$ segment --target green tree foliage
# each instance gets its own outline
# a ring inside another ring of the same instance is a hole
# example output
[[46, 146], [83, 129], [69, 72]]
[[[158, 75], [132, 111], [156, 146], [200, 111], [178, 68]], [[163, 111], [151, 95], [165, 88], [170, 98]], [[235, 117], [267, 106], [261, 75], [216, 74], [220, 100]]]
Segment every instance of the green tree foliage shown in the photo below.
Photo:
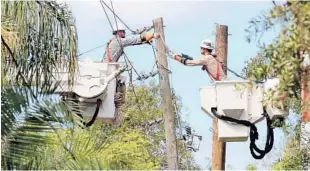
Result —
[[[161, 169], [166, 160], [166, 149], [163, 122], [163, 114], [160, 104], [161, 100], [158, 87], [153, 84], [148, 86], [140, 86], [136, 91], [136, 96], [131, 89], [127, 91], [127, 102], [122, 108], [122, 125], [116, 128], [112, 124], [98, 120], [90, 129], [82, 129], [74, 111], [76, 104], [62, 101], [58, 98], [47, 96], [52, 93], [57, 85], [53, 85], [52, 81], [54, 69], [64, 67], [69, 68], [69, 79], [72, 83], [76, 62], [77, 37], [74, 19], [66, 6], [52, 1], [1, 1], [2, 14], [1, 19], [1, 66], [2, 76], [1, 97], [1, 131], [1, 169], [33, 170], [42, 169], [71, 169], [89, 170], [116, 169]], [[197, 169], [190, 152], [180, 139], [180, 135], [178, 133], [178, 149], [181, 160], [180, 166], [184, 169]], [[176, 125], [180, 128], [181, 124], [177, 118], [182, 106], [179, 99], [175, 96]]]
[[300, 133], [299, 135], [300, 129], [300, 125], [297, 125], [292, 136], [290, 136], [288, 141], [283, 152], [283, 156], [273, 165], [272, 170], [302, 170], [303, 168], [302, 157], [301, 159], [302, 152], [300, 149]]
[[[71, 112], [64, 103], [60, 103], [52, 99], [47, 99], [36, 102], [30, 103], [28, 97], [23, 94], [24, 91], [18, 88], [14, 89], [2, 88], [1, 93], [1, 107], [2, 111], [1, 116], [1, 165], [2, 169], [36, 169], [36, 166], [31, 164], [31, 158], [40, 155], [39, 148], [49, 142], [49, 137], [45, 134], [50, 133], [57, 135], [62, 123], [62, 125], [73, 121], [72, 115], [60, 115], [60, 113], [67, 113]], [[60, 141], [59, 143], [62, 143], [59, 138], [55, 141]]]
[[[52, 69], [58, 66], [66, 66], [70, 68], [71, 77], [75, 68], [76, 57], [77, 38], [74, 20], [68, 8], [53, 1], [1, 1], [1, 89], [1, 169], [31, 169], [35, 166], [30, 163], [30, 158], [38, 155], [36, 149], [43, 145], [48, 141], [48, 137], [45, 136], [46, 132], [52, 132], [56, 134], [58, 129], [63, 125], [73, 120], [71, 115], [65, 115], [69, 112], [74, 113], [63, 103], [56, 102], [55, 99], [47, 99], [46, 95], [53, 91], [54, 87], [51, 83], [52, 73]], [[63, 62], [60, 57], [64, 57], [68, 60]], [[41, 81], [41, 76], [46, 79]], [[41, 94], [37, 94], [39, 90]]]
[[257, 170], [257, 167], [255, 165], [251, 164], [247, 166], [247, 171], [253, 171]]
[[258, 56], [248, 62], [248, 66], [244, 71], [247, 76], [257, 81], [262, 81], [267, 78], [274, 78], [276, 77], [280, 79], [280, 84], [279, 88], [280, 94], [286, 93], [290, 97], [300, 98], [300, 84], [303, 58], [301, 57], [300, 52], [304, 51], [309, 53], [310, 49], [310, 24], [309, 20], [310, 14], [309, 10], [310, 6], [309, 2], [295, 1], [288, 1], [287, 3], [276, 5], [266, 14], [253, 19], [250, 26], [246, 31], [250, 33], [247, 39], [251, 41], [252, 35], [256, 35], [255, 38], [262, 35], [264, 32], [268, 31], [277, 26], [281, 26], [281, 32], [271, 44], [261, 46], [261, 51]]
[[[3, 75], [2, 80], [2, 84], [6, 82], [21, 83], [25, 86], [28, 85], [34, 81], [36, 86], [44, 90], [50, 87], [53, 69], [57, 67], [68, 67], [72, 77], [75, 69], [77, 46], [77, 37], [75, 25], [75, 22], [67, 6], [63, 4], [59, 4], [54, 1], [1, 1], [1, 21], [2, 69]], [[41, 77], [45, 78], [44, 82], [41, 82]]]
[[[304, 59], [302, 55], [304, 53], [310, 54], [310, 3], [306, 1], [289, 1], [278, 4], [273, 2], [274, 6], [268, 11], [250, 21], [250, 26], [246, 31], [250, 34], [247, 38], [248, 41], [259, 40], [264, 33], [275, 28], [280, 28], [279, 34], [270, 45], [261, 44], [261, 51], [257, 56], [247, 61], [246, 66], [243, 71], [246, 76], [256, 81], [263, 81], [268, 78], [280, 78], [280, 84], [278, 88], [279, 95], [285, 95], [284, 101], [277, 99], [274, 94], [270, 94], [270, 98], [268, 102], [282, 107], [286, 106], [294, 110], [294, 112], [299, 114], [302, 111], [300, 95], [301, 97], [301, 74], [304, 69], [303, 61]], [[275, 165], [273, 169], [279, 170], [296, 169], [301, 169], [302, 161], [301, 163], [300, 138], [300, 131], [298, 124], [293, 133], [289, 138], [289, 141], [285, 148], [283, 156]], [[306, 77], [308, 85], [310, 85], [310, 79]]]
[[[163, 124], [162, 120], [163, 114], [162, 110], [159, 106], [161, 98], [159, 94], [158, 86], [152, 84], [148, 85], [143, 85], [136, 88], [136, 97], [131, 89], [127, 90], [127, 97], [126, 104], [122, 107], [123, 122], [120, 127], [114, 127], [114, 125], [106, 121], [97, 120], [94, 125], [87, 129], [81, 129], [78, 127], [70, 129], [64, 129], [58, 132], [62, 142], [57, 141], [58, 135], [54, 133], [48, 133], [50, 143], [40, 147], [39, 150], [40, 155], [32, 157], [29, 163], [35, 163], [38, 169], [51, 169], [55, 170], [62, 169], [72, 169], [89, 170], [98, 169], [121, 170], [125, 169], [134, 170], [139, 170], [143, 169], [154, 170], [162, 169], [162, 165], [166, 162], [166, 155], [165, 140]], [[197, 169], [198, 167], [193, 161], [191, 154], [185, 146], [181, 146], [182, 142], [180, 139], [178, 148], [182, 161], [181, 166], [185, 169]], [[139, 105], [134, 102], [137, 100], [139, 101]], [[61, 148], [65, 144], [66, 148]]]

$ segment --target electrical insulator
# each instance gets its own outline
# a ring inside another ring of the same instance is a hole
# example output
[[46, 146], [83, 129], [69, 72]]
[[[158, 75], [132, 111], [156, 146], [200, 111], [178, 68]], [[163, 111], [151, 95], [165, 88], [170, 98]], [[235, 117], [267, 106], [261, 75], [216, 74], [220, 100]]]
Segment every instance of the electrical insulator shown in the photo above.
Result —
[[192, 134], [191, 129], [191, 128], [187, 126], [186, 128], [185, 126], [186, 133], [187, 135], [191, 135]]

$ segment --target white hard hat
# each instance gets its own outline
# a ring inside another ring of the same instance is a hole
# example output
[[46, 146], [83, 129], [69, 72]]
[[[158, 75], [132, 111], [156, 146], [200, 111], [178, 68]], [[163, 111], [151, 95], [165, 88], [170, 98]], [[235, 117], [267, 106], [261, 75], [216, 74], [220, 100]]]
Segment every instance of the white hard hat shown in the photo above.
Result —
[[114, 25], [113, 28], [113, 32], [120, 31], [125, 31], [125, 28], [123, 24], [119, 23], [116, 24], [118, 25]]
[[214, 49], [213, 43], [210, 39], [206, 39], [202, 41], [200, 45], [200, 47], [212, 50]]

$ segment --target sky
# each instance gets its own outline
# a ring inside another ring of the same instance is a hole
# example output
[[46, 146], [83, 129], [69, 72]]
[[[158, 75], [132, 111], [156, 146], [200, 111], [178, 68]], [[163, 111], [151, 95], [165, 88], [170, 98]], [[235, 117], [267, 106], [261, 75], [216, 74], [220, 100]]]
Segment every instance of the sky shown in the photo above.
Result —
[[[164, 29], [166, 42], [170, 49], [187, 54], [196, 58], [200, 57], [200, 49], [199, 44], [204, 39], [209, 38], [215, 41], [215, 35], [216, 23], [227, 25], [229, 34], [231, 34], [228, 39], [228, 67], [240, 74], [244, 66], [244, 62], [257, 54], [258, 49], [255, 43], [247, 43], [245, 38], [246, 34], [245, 30], [249, 25], [249, 21], [254, 17], [260, 14], [263, 10], [267, 10], [272, 7], [272, 1], [180, 1], [169, 1], [160, 0], [156, 1], [130, 0], [114, 0], [113, 4], [115, 11], [130, 28], [135, 29], [150, 25], [154, 19], [162, 17], [165, 27]], [[212, 125], [212, 121], [210, 117], [201, 110], [199, 88], [211, 85], [211, 81], [206, 72], [202, 72], [200, 67], [188, 67], [168, 58], [169, 62], [169, 66], [172, 71], [172, 85], [177, 95], [181, 97], [185, 109], [182, 115], [182, 120], [186, 120], [195, 131], [198, 134], [203, 136], [199, 151], [194, 153], [195, 161], [203, 168], [207, 167], [212, 153], [212, 132], [208, 130]], [[78, 32], [78, 44], [79, 52], [81, 53], [100, 45], [104, 45], [112, 36], [112, 32], [111, 28], [99, 1], [75, 1], [69, 0], [65, 3], [68, 3], [76, 19], [76, 23]], [[249, 142], [227, 143], [226, 152], [226, 169], [245, 169], [248, 164], [253, 163], [257, 163], [259, 169], [268, 169], [267, 160], [271, 163], [280, 157], [280, 152], [283, 145], [283, 132], [277, 129], [275, 131], [275, 143], [273, 151], [266, 156], [264, 160], [256, 161], [252, 158], [249, 149]], [[154, 64], [154, 57], [152, 49], [149, 45], [140, 45], [142, 46], [129, 47], [124, 50], [138, 72], [147, 72], [151, 71]], [[95, 61], [101, 60], [105, 50], [103, 47], [82, 55], [81, 58], [88, 57]], [[259, 124], [260, 141], [260, 149], [264, 143], [266, 131], [265, 122]], [[272, 38], [277, 35], [275, 31], [272, 31], [263, 37], [264, 42], [271, 42]], [[229, 72], [228, 77], [231, 80], [238, 78]], [[109, 12], [109, 16], [113, 24], [115, 23], [113, 15]], [[110, 5], [110, 1], [104, 1]]]

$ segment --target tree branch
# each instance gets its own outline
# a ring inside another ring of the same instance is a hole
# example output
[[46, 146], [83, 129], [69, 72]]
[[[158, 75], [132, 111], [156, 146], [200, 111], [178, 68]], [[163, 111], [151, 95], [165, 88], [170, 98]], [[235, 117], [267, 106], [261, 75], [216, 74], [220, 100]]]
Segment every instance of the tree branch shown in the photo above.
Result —
[[15, 59], [14, 54], [9, 46], [5, 41], [2, 35], [1, 36], [1, 40], [4, 45], [8, 50], [12, 58], [12, 59], [16, 66], [17, 66], [17, 61]]

